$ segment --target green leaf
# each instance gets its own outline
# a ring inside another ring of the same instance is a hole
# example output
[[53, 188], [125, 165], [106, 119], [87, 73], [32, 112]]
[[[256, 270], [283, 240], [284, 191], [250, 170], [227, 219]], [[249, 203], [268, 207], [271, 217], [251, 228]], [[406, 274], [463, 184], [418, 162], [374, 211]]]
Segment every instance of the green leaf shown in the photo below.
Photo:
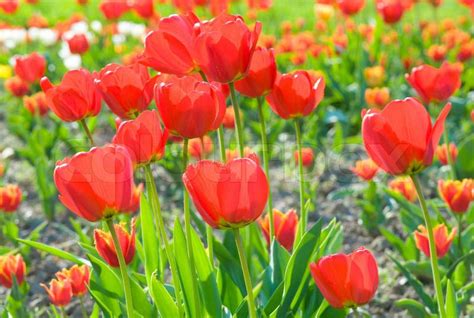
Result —
[[471, 136], [463, 141], [458, 147], [459, 151], [456, 161], [456, 166], [457, 174], [459, 178], [468, 178], [474, 176], [474, 160], [471, 159], [474, 158], [474, 136]]
[[63, 251], [59, 249], [42, 243], [24, 239], [16, 239], [20, 242], [24, 244], [47, 253], [58, 257], [62, 259], [70, 261], [76, 264], [80, 265], [88, 263], [87, 260], [77, 257], [74, 255], [68, 252]]
[[155, 229], [153, 217], [151, 208], [148, 202], [142, 193], [140, 200], [140, 222], [142, 239], [143, 243], [144, 252], [144, 265], [148, 288], [150, 286], [152, 273], [158, 269], [160, 249], [159, 251], [159, 242], [157, 236], [158, 231]]
[[424, 305], [419, 302], [415, 300], [409, 299], [400, 299], [395, 302], [395, 306], [402, 309], [407, 310], [411, 317], [416, 318], [427, 318], [431, 316], [426, 312]]
[[446, 289], [446, 299], [445, 308], [447, 317], [458, 317], [458, 310], [457, 305], [456, 292], [452, 283], [448, 278]]
[[150, 292], [154, 302], [157, 306], [158, 311], [162, 317], [178, 317], [178, 308], [173, 298], [169, 293], [165, 286], [159, 281], [155, 272], [151, 276], [151, 281]]

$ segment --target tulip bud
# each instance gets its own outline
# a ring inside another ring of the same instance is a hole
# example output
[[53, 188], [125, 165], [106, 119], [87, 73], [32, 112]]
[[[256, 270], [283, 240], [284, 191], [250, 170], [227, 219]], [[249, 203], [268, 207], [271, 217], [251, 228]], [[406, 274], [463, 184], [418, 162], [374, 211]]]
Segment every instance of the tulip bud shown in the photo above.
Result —
[[63, 280], [53, 279], [48, 286], [44, 284], [39, 284], [44, 288], [48, 295], [51, 303], [56, 306], [61, 307], [68, 305], [71, 301], [73, 296], [71, 282], [68, 280]]
[[46, 70], [46, 58], [35, 52], [31, 54], [26, 56], [18, 57], [15, 60], [15, 64], [14, 71], [15, 69], [15, 74], [23, 80], [28, 83], [34, 83], [38, 81], [43, 77]]
[[12, 255], [14, 254], [8, 254], [4, 255], [0, 255], [0, 284], [6, 288], [12, 288], [14, 280], [15, 279], [17, 284], [20, 285], [23, 283], [26, 270], [26, 266], [24, 260], [20, 254]]
[[362, 179], [366, 181], [369, 181], [373, 179], [377, 172], [378, 172], [379, 168], [371, 159], [366, 159], [364, 160], [360, 160], [356, 161], [355, 166], [350, 168], [351, 171], [356, 175]]
[[415, 202], [417, 197], [417, 192], [412, 180], [408, 177], [398, 177], [389, 182], [389, 189], [398, 193], [399, 193], [404, 196], [407, 200], [411, 202]]
[[10, 185], [12, 184], [1, 187], [0, 185], [0, 212], [12, 213], [17, 209], [22, 200], [22, 193], [20, 188], [16, 185]]
[[43, 116], [47, 114], [49, 110], [44, 92], [39, 92], [31, 96], [24, 96], [23, 99], [23, 103], [25, 108], [34, 116], [36, 115]]
[[57, 280], [69, 280], [71, 284], [72, 292], [74, 296], [81, 296], [85, 294], [88, 290], [87, 288], [89, 284], [90, 276], [90, 271], [88, 266], [84, 265], [79, 266], [75, 265], [68, 269], [64, 269], [56, 274]]
[[[96, 249], [99, 254], [110, 266], [115, 267], [119, 267], [119, 263], [117, 254], [111, 233], [96, 229], [94, 232], [94, 240]], [[124, 223], [114, 224], [114, 226], [126, 264], [128, 265], [133, 259], [135, 254], [135, 223], [132, 219], [131, 232], [129, 233], [126, 228]]]
[[446, 144], [438, 145], [436, 149], [436, 155], [438, 159], [441, 163], [443, 165], [447, 165], [448, 166], [450, 159], [453, 163], [455, 162], [458, 154], [458, 150], [455, 144], [451, 143], [449, 145], [449, 161], [448, 158], [448, 148]]
[[17, 97], [21, 97], [27, 94], [29, 90], [29, 86], [27, 82], [23, 81], [22, 79], [17, 76], [16, 76], [5, 80], [4, 84], [5, 90], [12, 94], [13, 96]]
[[83, 34], [77, 34], [67, 40], [67, 43], [69, 47], [70, 52], [73, 54], [81, 54], [81, 55], [87, 52], [89, 48], [89, 41], [85, 35]]
[[[302, 153], [302, 163], [303, 167], [307, 168], [311, 168], [313, 166], [314, 160], [314, 153], [312, 149], [307, 147], [301, 149]], [[295, 164], [298, 165], [299, 161], [299, 152], [295, 150], [294, 155]]]
[[190, 156], [197, 160], [207, 159], [205, 158], [212, 153], [213, 149], [214, 148], [212, 139], [208, 136], [206, 135], [201, 138], [197, 138], [189, 139], [188, 144], [188, 152]]
[[[275, 231], [275, 236], [277, 240], [283, 247], [289, 251], [292, 250], [295, 238], [298, 225], [298, 217], [295, 210], [291, 209], [285, 214], [280, 211], [276, 209], [273, 209], [273, 219]], [[268, 245], [270, 243], [270, 218], [268, 213], [260, 222], [260, 226]]]
[[472, 179], [465, 179], [461, 181], [455, 180], [438, 180], [438, 188], [440, 195], [445, 202], [449, 207], [451, 211], [457, 214], [462, 214], [467, 212], [469, 208], [470, 203], [474, 198], [473, 192], [474, 190], [474, 185]]
[[[457, 233], [457, 229], [455, 227], [448, 236], [448, 230], [445, 224], [438, 224], [433, 228], [437, 257], [441, 258], [445, 256], [449, 250], [452, 242]], [[423, 225], [419, 225], [418, 230], [414, 232], [414, 235], [417, 248], [425, 254], [429, 258], [431, 254], [429, 247], [429, 241], [427, 229]]]

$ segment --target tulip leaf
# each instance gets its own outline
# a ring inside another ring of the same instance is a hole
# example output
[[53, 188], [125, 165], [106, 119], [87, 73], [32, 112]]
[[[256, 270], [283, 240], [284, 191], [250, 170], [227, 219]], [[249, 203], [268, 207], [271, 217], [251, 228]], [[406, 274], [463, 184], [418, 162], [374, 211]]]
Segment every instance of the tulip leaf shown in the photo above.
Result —
[[432, 317], [431, 315], [426, 312], [424, 305], [417, 301], [412, 299], [400, 299], [395, 302], [395, 306], [402, 309], [407, 310], [411, 317], [416, 318], [427, 318]]
[[446, 289], [446, 299], [445, 308], [447, 317], [458, 317], [458, 312], [457, 303], [456, 292], [452, 283], [448, 278]]
[[459, 178], [472, 178], [474, 175], [474, 160], [471, 159], [474, 158], [474, 136], [470, 136], [472, 137], [465, 139], [459, 146], [458, 150], [459, 148], [458, 155], [456, 161], [456, 167], [457, 173]]
[[53, 255], [65, 260], [70, 261], [76, 264], [82, 265], [83, 264], [88, 264], [88, 261], [78, 257], [70, 253], [48, 245], [39, 242], [23, 239], [16, 239], [20, 242], [26, 245], [45, 252], [49, 254]]
[[157, 279], [156, 272], [151, 275], [151, 281], [150, 292], [154, 302], [157, 306], [158, 311], [162, 317], [178, 317], [178, 309], [176, 304], [173, 298], [168, 291], [162, 282]]
[[155, 229], [153, 217], [151, 208], [147, 200], [142, 193], [140, 200], [140, 223], [143, 246], [145, 252], [144, 255], [144, 266], [147, 284], [150, 289], [151, 280], [151, 276], [154, 271], [158, 269], [160, 249], [159, 248], [159, 242], [157, 236], [158, 231]]

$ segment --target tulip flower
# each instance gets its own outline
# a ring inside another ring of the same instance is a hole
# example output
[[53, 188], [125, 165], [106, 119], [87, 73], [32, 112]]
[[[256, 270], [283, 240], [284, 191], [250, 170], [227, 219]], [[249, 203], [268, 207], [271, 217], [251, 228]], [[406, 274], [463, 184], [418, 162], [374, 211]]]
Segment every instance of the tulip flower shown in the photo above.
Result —
[[222, 123], [223, 126], [228, 129], [234, 129], [235, 127], [235, 112], [233, 107], [227, 107], [225, 111], [225, 114]]
[[62, 120], [68, 122], [79, 121], [92, 116], [96, 116], [99, 112], [101, 108], [101, 100], [100, 95], [94, 84], [94, 76], [85, 69], [69, 71], [65, 74], [60, 84], [56, 86], [52, 85], [48, 78], [43, 77], [40, 82], [41, 87], [45, 93], [49, 108]]
[[201, 24], [197, 31], [199, 34], [196, 39], [194, 49], [194, 58], [200, 68], [207, 76], [209, 80], [224, 83], [232, 82], [241, 79], [247, 74], [261, 29], [261, 25], [258, 21], [254, 27], [254, 31], [250, 31], [240, 16], [230, 15], [223, 13], [208, 22]]
[[0, 3], [0, 9], [4, 11], [7, 14], [12, 14], [16, 12], [19, 6], [19, 0], [2, 0]]
[[[94, 240], [96, 249], [99, 254], [110, 266], [115, 267], [119, 267], [119, 262], [111, 233], [96, 229], [94, 232]], [[131, 232], [129, 233], [126, 228], [124, 223], [114, 224], [114, 226], [118, 239], [120, 243], [121, 250], [123, 254], [125, 262], [127, 265], [133, 260], [135, 253], [135, 226], [134, 221], [132, 221], [131, 228]]]
[[[244, 156], [245, 158], [249, 158], [253, 160], [258, 164], [256, 165], [260, 165], [260, 159], [250, 147], [245, 147], [244, 150]], [[226, 162], [229, 162], [235, 159], [240, 158], [239, 150], [237, 149], [226, 149], [225, 154], [226, 152]]]
[[308, 116], [319, 104], [324, 96], [325, 83], [323, 78], [320, 78], [315, 82], [307, 71], [296, 71], [295, 72], [281, 75], [278, 75], [272, 91], [267, 97], [268, 102], [275, 113], [284, 119], [297, 118], [297, 117]]
[[384, 88], [367, 88], [365, 92], [365, 100], [368, 106], [375, 109], [382, 110], [386, 104], [390, 101], [390, 92], [388, 88], [386, 87], [382, 87]]
[[137, 117], [136, 119], [122, 122], [119, 127], [112, 141], [114, 144], [123, 145], [129, 150], [134, 165], [145, 165], [162, 158], [165, 152], [165, 148], [168, 135], [168, 131], [161, 127], [160, 119], [157, 110], [146, 110]]
[[145, 66], [138, 64], [123, 66], [115, 64], [109, 64], [101, 70], [95, 82], [104, 100], [114, 114], [122, 118], [128, 119], [135, 118], [137, 114], [145, 110], [153, 99], [153, 90], [157, 77], [150, 77], [147, 69]]
[[337, 5], [338, 3], [339, 8], [344, 14], [349, 16], [357, 14], [364, 6], [365, 4], [365, 0], [337, 0]]
[[115, 20], [119, 18], [124, 14], [130, 9], [130, 7], [127, 0], [102, 0], [99, 7], [100, 10], [107, 20]]
[[10, 185], [0, 186], [0, 212], [12, 213], [17, 209], [22, 200], [22, 193], [20, 188], [16, 185]]
[[22, 97], [28, 93], [29, 91], [29, 87], [28, 83], [23, 80], [20, 77], [16, 76], [5, 80], [4, 84], [5, 90], [12, 94], [13, 96], [18, 97]]
[[[274, 224], [275, 232], [275, 237], [280, 244], [286, 249], [290, 252], [292, 250], [295, 238], [298, 225], [298, 217], [295, 210], [291, 209], [285, 214], [280, 211], [276, 209], [273, 209]], [[260, 222], [260, 226], [268, 245], [270, 243], [270, 219], [268, 213]]]
[[434, 45], [430, 46], [427, 53], [428, 55], [433, 61], [440, 62], [444, 61], [448, 52], [448, 48], [444, 45]]
[[396, 0], [377, 0], [376, 6], [378, 11], [382, 17], [385, 23], [390, 24], [394, 24], [398, 22], [402, 17], [405, 11], [405, 7], [402, 1]]
[[17, 284], [20, 285], [23, 283], [26, 270], [26, 266], [24, 260], [20, 254], [12, 255], [14, 254], [8, 254], [4, 255], [0, 255], [0, 285], [6, 288], [12, 288], [14, 280], [15, 279]]
[[59, 307], [63, 307], [67, 305], [71, 302], [73, 296], [71, 282], [68, 280], [63, 280], [53, 279], [48, 286], [44, 284], [39, 284], [44, 288], [48, 295], [50, 302], [54, 305]]
[[407, 177], [398, 177], [389, 182], [389, 189], [398, 193], [399, 193], [404, 196], [407, 200], [411, 202], [415, 202], [417, 197], [417, 193], [414, 185], [411, 179]]
[[268, 49], [257, 47], [253, 55], [247, 75], [242, 79], [235, 83], [235, 88], [243, 95], [254, 98], [267, 95], [272, 90], [277, 74], [277, 69], [274, 54], [272, 49]]
[[[307, 168], [311, 168], [313, 166], [314, 160], [314, 153], [312, 149], [307, 147], [306, 148], [302, 148], [302, 165]], [[295, 150], [294, 155], [295, 164], [298, 165], [299, 159], [299, 154], [297, 150], [296, 152]]]
[[34, 116], [36, 115], [43, 116], [47, 114], [49, 110], [46, 99], [46, 97], [45, 93], [40, 91], [40, 92], [30, 96], [24, 96], [23, 99], [23, 104], [26, 109]]
[[[449, 164], [448, 155], [448, 148], [446, 144], [441, 144], [443, 145], [438, 145], [436, 149], [436, 155], [438, 159], [442, 165], [447, 165]], [[458, 154], [458, 150], [455, 144], [451, 143], [449, 145], [449, 153], [450, 159], [454, 162], [455, 162]]]
[[134, 0], [132, 3], [132, 7], [139, 16], [145, 19], [147, 19], [152, 18], [155, 14], [154, 9], [154, 5], [153, 0]]
[[206, 135], [201, 138], [194, 138], [189, 140], [188, 145], [188, 151], [189, 155], [197, 160], [201, 160], [206, 158], [207, 156], [211, 154], [214, 148], [212, 139], [208, 136]]
[[239, 228], [251, 223], [260, 217], [265, 207], [269, 193], [269, 185], [265, 174], [256, 161], [249, 158], [239, 158], [231, 161], [225, 164], [218, 162], [206, 160], [201, 161], [188, 167], [183, 175], [183, 181], [187, 189], [196, 208], [206, 223], [215, 228]]
[[[456, 235], [458, 229], [454, 228], [452, 230], [448, 235], [448, 230], [445, 224], [437, 224], [433, 229], [437, 257], [440, 258], [444, 257], [450, 249], [452, 242]], [[421, 251], [428, 257], [430, 257], [429, 241], [427, 229], [423, 225], [419, 225], [418, 230], [414, 232], [414, 235], [417, 248]]]
[[384, 82], [386, 77], [386, 75], [384, 67], [379, 65], [378, 65], [371, 67], [367, 67], [364, 71], [364, 77], [368, 85], [368, 86], [373, 87], [381, 86]]
[[195, 34], [193, 29], [195, 24], [199, 23], [199, 19], [191, 12], [186, 14], [174, 15], [161, 19], [156, 29], [148, 34], [145, 39], [145, 48], [143, 57], [140, 62], [160, 72], [179, 75], [185, 75], [194, 71], [198, 68], [193, 57], [193, 44], [195, 40]]
[[412, 174], [422, 171], [426, 167], [432, 164], [434, 153], [444, 128], [444, 123], [451, 107], [449, 103], [444, 107], [434, 125], [432, 125], [430, 116], [425, 107], [413, 98], [405, 98], [407, 99], [391, 101], [381, 112], [371, 110], [363, 112], [362, 135], [365, 147], [370, 158], [381, 168], [388, 173], [393, 175]]
[[69, 49], [72, 54], [79, 54], [81, 55], [88, 51], [89, 47], [89, 42], [87, 38], [84, 34], [77, 34], [67, 40], [67, 42]]
[[352, 172], [363, 180], [367, 181], [371, 181], [377, 173], [379, 169], [379, 167], [370, 159], [366, 159], [364, 160], [360, 160], [356, 161], [355, 166], [350, 168]]
[[89, 284], [90, 276], [90, 271], [88, 266], [84, 265], [79, 266], [75, 265], [68, 269], [64, 269], [56, 274], [57, 280], [69, 280], [72, 290], [72, 294], [75, 296], [81, 296], [88, 292], [87, 288]]
[[65, 206], [75, 214], [89, 221], [93, 222], [108, 218], [118, 213], [131, 213], [138, 208], [141, 189], [136, 187], [133, 180], [133, 163], [129, 153], [124, 146], [110, 145], [98, 148], [93, 148], [88, 152], [82, 152], [58, 162], [54, 172], [54, 180], [59, 193], [59, 199]]
[[441, 102], [450, 98], [461, 86], [461, 79], [462, 67], [458, 64], [451, 64], [447, 62], [444, 62], [439, 69], [429, 65], [422, 65], [412, 69], [411, 73], [406, 75], [406, 78], [409, 83], [426, 103], [433, 102]]
[[456, 214], [463, 214], [467, 212], [469, 208], [470, 203], [474, 198], [473, 192], [474, 190], [474, 185], [472, 179], [463, 179], [462, 181], [456, 180], [438, 180], [438, 189], [439, 193], [442, 198], [452, 211]]
[[324, 297], [333, 308], [352, 308], [366, 304], [371, 301], [377, 291], [379, 280], [377, 263], [372, 253], [363, 247], [362, 247], [349, 254], [336, 254], [323, 257], [316, 263], [310, 264], [311, 273], [316, 284]]
[[226, 107], [223, 94], [217, 86], [211, 83], [198, 81], [195, 77], [190, 76], [186, 76], [181, 78], [173, 77], [167, 81], [155, 86], [155, 95], [156, 103], [164, 125], [171, 133], [186, 138], [196, 138], [204, 136], [208, 132], [215, 130], [220, 126], [224, 117]]
[[41, 55], [35, 52], [26, 56], [18, 57], [15, 59], [15, 63], [14, 70], [16, 75], [26, 82], [30, 83], [34, 83], [40, 80], [44, 76], [46, 69], [46, 59]]

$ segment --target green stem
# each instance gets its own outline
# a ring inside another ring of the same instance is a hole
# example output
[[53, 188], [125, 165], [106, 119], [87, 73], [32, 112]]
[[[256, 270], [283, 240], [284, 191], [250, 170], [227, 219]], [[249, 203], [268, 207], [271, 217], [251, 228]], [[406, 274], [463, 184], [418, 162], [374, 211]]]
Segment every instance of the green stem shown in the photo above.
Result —
[[[268, 142], [266, 132], [266, 125], [264, 116], [263, 111], [264, 97], [257, 97], [258, 106], [258, 110], [260, 125], [260, 129], [262, 146], [263, 154], [264, 168], [269, 184], [271, 184], [270, 180], [269, 165], [269, 159], [270, 155]], [[274, 223], [272, 200], [271, 188], [270, 188], [267, 206], [268, 213], [270, 221], [270, 242], [272, 241], [275, 232]]]
[[439, 270], [438, 265], [438, 260], [432, 225], [429, 213], [427, 206], [418, 177], [415, 175], [410, 175], [411, 178], [415, 186], [423, 213], [428, 233], [430, 254], [431, 265], [434, 284], [438, 305], [439, 313], [441, 318], [446, 318], [446, 314], [444, 304], [444, 299], [443, 292], [441, 287], [441, 283]]
[[463, 251], [462, 236], [462, 220], [463, 216], [461, 213], [460, 215], [456, 215], [456, 217], [458, 224], [458, 244], [460, 253], [460, 257], [462, 257], [464, 253]]
[[353, 307], [352, 310], [353, 314], [355, 318], [360, 318], [361, 316], [357, 309], [357, 307]]
[[454, 164], [454, 158], [451, 157], [451, 155], [449, 143], [449, 139], [448, 134], [446, 128], [443, 132], [443, 139], [444, 143], [446, 146], [447, 156], [447, 160], [450, 167], [451, 177], [454, 180], [456, 180], [456, 172]]
[[122, 251], [114, 225], [112, 218], [106, 219], [107, 228], [108, 227], [112, 237], [119, 264], [121, 274], [125, 296], [127, 315], [128, 318], [134, 317], [133, 301], [130, 284], [130, 280], [127, 271], [127, 265], [125, 262], [124, 256]]
[[68, 316], [64, 307], [65, 306], [60, 306], [59, 308], [61, 315], [61, 317], [65, 318], [68, 317]]
[[301, 129], [301, 125], [299, 119], [295, 119], [294, 123], [296, 135], [296, 139], [298, 155], [299, 180], [299, 192], [301, 220], [300, 225], [300, 229], [301, 237], [306, 229], [307, 221], [307, 214], [304, 208], [304, 175], [302, 157], [302, 148]]
[[81, 311], [83, 318], [87, 318], [89, 317], [87, 313], [87, 311], [84, 305], [84, 296], [80, 296], [79, 298]]
[[239, 104], [237, 100], [236, 95], [234, 84], [232, 81], [229, 85], [231, 97], [232, 105], [234, 109], [235, 117], [235, 125], [236, 129], [237, 141], [238, 144], [240, 157], [244, 158], [244, 148], [243, 133], [243, 129], [241, 121]]
[[[200, 299], [197, 286], [197, 282], [195, 261], [194, 256], [192, 243], [191, 228], [191, 214], [189, 200], [189, 195], [186, 189], [183, 184], [183, 199], [184, 217], [185, 225], [186, 239], [188, 254], [189, 262], [191, 270], [192, 278], [192, 284], [193, 294], [195, 305], [195, 314], [201, 314], [201, 308]], [[183, 148], [183, 170], [185, 171], [187, 167], [189, 158], [188, 157], [188, 140], [189, 139], [185, 138]]]
[[222, 162], [226, 162], [225, 142], [224, 137], [224, 130], [222, 125], [221, 125], [218, 130], [218, 139], [220, 154], [220, 159]]
[[174, 285], [179, 317], [184, 317], [182, 305], [181, 292], [181, 287], [175, 258], [170, 246], [165, 228], [164, 221], [161, 211], [161, 205], [152, 173], [150, 165], [146, 165], [144, 168], [147, 186], [148, 200], [150, 200], [151, 205], [156, 225], [160, 234], [161, 238], [164, 243], [166, 255], [170, 264], [170, 268]]
[[246, 288], [247, 292], [247, 298], [249, 313], [249, 318], [256, 318], [257, 316], [255, 304], [254, 300], [253, 289], [249, 270], [247, 260], [240, 233], [239, 228], [233, 229], [235, 240], [237, 247], [241, 264], [242, 269]]
[[81, 119], [79, 122], [85, 133], [90, 142], [91, 146], [95, 146], [94, 140], [91, 132], [88, 127], [86, 122], [85, 119]]

